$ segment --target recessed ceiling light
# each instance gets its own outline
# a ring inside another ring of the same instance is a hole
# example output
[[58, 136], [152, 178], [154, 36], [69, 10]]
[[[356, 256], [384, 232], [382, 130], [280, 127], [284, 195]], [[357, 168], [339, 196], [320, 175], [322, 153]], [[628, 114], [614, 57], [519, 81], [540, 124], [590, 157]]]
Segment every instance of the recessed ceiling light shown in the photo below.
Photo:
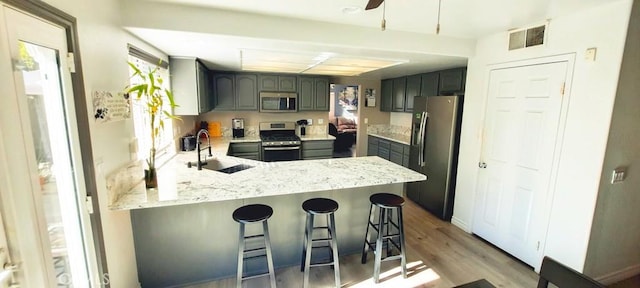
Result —
[[342, 8], [342, 13], [347, 14], [356, 14], [362, 12], [362, 10], [360, 7], [354, 6], [347, 6]]

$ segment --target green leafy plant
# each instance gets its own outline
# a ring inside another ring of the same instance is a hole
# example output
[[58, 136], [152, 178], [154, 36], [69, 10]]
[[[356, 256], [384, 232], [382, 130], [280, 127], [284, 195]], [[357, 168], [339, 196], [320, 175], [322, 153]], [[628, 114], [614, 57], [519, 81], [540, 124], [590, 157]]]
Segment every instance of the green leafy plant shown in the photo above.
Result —
[[[135, 97], [137, 100], [142, 102], [149, 117], [151, 147], [149, 152], [149, 156], [146, 160], [150, 171], [155, 169], [156, 144], [159, 136], [163, 128], [166, 119], [181, 119], [173, 113], [173, 109], [178, 106], [175, 102], [172, 92], [168, 89], [163, 87], [164, 80], [157, 73], [158, 67], [146, 72], [141, 71], [134, 63], [128, 62], [129, 65], [133, 72], [131, 78], [139, 77], [140, 81], [136, 81], [136, 84], [130, 85], [125, 89], [125, 93]], [[167, 100], [170, 106], [164, 105]]]

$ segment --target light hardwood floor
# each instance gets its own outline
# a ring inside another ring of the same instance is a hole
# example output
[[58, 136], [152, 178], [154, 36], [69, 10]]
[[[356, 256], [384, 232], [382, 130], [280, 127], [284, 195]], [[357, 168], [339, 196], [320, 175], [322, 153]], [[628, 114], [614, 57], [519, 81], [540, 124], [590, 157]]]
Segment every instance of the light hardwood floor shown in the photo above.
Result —
[[[383, 262], [380, 283], [376, 285], [372, 281], [373, 269], [372, 253], [370, 253], [367, 264], [360, 264], [360, 254], [340, 256], [341, 287], [361, 288], [370, 287], [418, 287], [447, 288], [484, 278], [497, 287], [524, 288], [536, 288], [538, 276], [531, 268], [482, 240], [463, 231], [450, 223], [438, 219], [408, 200], [404, 209], [405, 231], [409, 274], [407, 279], [402, 278], [399, 268], [399, 261]], [[277, 287], [302, 287], [302, 274], [297, 266], [276, 270]], [[310, 281], [312, 287], [334, 287], [333, 270], [329, 267], [311, 268]], [[188, 288], [210, 288], [235, 287], [235, 278], [228, 278], [217, 281], [188, 286]], [[264, 277], [260, 279], [253, 279], [243, 282], [243, 287], [269, 287], [268, 279]], [[639, 287], [624, 285], [611, 287], [620, 288]]]

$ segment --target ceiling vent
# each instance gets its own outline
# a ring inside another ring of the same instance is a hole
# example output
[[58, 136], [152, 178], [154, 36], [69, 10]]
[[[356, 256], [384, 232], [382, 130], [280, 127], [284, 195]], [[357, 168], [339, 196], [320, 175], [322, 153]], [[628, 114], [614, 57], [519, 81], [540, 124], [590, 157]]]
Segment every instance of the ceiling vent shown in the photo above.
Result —
[[509, 50], [514, 50], [529, 47], [543, 45], [546, 39], [546, 32], [547, 24], [518, 30], [513, 30], [509, 32]]

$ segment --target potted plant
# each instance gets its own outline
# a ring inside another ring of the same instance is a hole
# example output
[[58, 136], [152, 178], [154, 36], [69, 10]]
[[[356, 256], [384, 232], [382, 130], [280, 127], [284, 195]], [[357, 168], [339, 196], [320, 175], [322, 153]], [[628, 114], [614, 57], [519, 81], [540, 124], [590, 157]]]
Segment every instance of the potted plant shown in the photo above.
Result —
[[[147, 164], [147, 168], [145, 171], [145, 183], [147, 188], [153, 188], [157, 187], [157, 180], [155, 160], [156, 154], [156, 147], [159, 135], [164, 127], [164, 120], [169, 119], [179, 119], [179, 117], [173, 114], [173, 109], [178, 106], [174, 101], [173, 93], [168, 89], [163, 87], [164, 80], [157, 73], [158, 67], [145, 73], [138, 68], [134, 63], [128, 62], [129, 66], [134, 72], [131, 78], [139, 77], [139, 81], [132, 85], [128, 85], [125, 91], [130, 97], [133, 96], [144, 106], [145, 112], [149, 115], [150, 141], [151, 145], [148, 157], [146, 160]], [[169, 106], [164, 105], [168, 100]]]

